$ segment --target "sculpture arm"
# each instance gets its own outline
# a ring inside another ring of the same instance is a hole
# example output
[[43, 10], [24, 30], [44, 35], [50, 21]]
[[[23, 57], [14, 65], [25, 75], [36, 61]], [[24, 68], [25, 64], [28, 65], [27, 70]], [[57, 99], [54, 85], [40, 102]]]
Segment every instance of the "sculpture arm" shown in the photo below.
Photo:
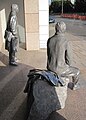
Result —
[[16, 17], [14, 16], [12, 16], [10, 22], [10, 26], [12, 34], [15, 35], [17, 34], [17, 24]]
[[70, 44], [68, 40], [65, 52], [65, 60], [66, 64], [71, 65], [72, 57], [71, 45]]

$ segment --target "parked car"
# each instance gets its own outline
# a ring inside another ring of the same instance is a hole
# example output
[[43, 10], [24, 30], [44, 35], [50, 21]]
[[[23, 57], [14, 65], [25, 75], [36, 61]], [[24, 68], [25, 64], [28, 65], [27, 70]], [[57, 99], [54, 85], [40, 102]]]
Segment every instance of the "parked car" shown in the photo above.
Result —
[[49, 23], [55, 23], [55, 19], [49, 17]]

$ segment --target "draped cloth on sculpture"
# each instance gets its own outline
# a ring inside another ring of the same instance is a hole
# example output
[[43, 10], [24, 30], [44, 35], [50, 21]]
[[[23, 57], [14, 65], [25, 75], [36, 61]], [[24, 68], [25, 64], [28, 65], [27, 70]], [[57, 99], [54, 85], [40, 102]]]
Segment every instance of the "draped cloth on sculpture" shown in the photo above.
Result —
[[63, 86], [65, 85], [65, 82], [57, 76], [58, 75], [54, 73], [54, 72], [46, 70], [37, 69], [33, 69], [32, 71], [31, 69], [28, 75], [28, 79], [29, 78], [26, 85], [24, 92], [28, 92], [28, 89], [31, 89], [28, 87], [32, 86], [32, 85], [35, 81], [39, 79], [40, 80], [45, 80], [51, 85], [56, 86], [60, 86], [58, 85]]

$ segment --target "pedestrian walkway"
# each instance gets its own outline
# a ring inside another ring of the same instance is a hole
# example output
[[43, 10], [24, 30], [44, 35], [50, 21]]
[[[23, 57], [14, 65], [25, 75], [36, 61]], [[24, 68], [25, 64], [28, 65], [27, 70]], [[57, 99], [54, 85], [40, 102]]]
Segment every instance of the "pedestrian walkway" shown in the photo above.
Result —
[[[38, 51], [26, 51], [22, 48], [20, 48], [18, 53], [17, 54], [19, 60], [19, 66], [17, 67], [9, 66], [8, 63], [8, 53], [6, 50], [2, 49], [2, 50], [0, 53], [0, 120], [27, 120], [28, 115], [27, 106], [27, 96], [24, 92], [23, 94], [24, 87], [27, 81], [28, 80], [27, 75], [30, 69], [37, 68], [42, 69], [46, 69], [47, 58], [46, 49], [42, 49]], [[81, 72], [80, 81], [82, 81], [81, 84], [82, 87], [79, 89], [75, 91], [68, 89], [68, 95], [65, 108], [56, 112], [53, 113], [48, 120], [85, 120], [86, 118], [86, 41], [79, 39], [79, 38], [68, 33], [66, 33], [67, 37], [70, 41], [72, 47], [73, 55], [73, 59], [72, 65], [73, 65], [79, 68]]]

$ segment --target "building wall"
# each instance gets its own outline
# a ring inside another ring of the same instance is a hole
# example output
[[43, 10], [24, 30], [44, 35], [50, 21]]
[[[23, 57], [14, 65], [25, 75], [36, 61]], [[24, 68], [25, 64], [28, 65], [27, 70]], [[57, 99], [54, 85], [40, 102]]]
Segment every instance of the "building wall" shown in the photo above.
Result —
[[37, 0], [24, 0], [25, 15], [25, 28], [26, 32], [25, 30], [26, 36], [26, 50], [38, 50], [39, 48], [39, 1]]
[[40, 44], [40, 48], [44, 48], [48, 47], [46, 46], [47, 44], [47, 40], [49, 36], [49, 5], [48, 0], [39, 0], [39, 38]]
[[[26, 50], [39, 50], [41, 48], [46, 48], [47, 40], [49, 36], [49, 27], [48, 23], [49, 19], [48, 4], [48, 0], [14, 0], [16, 1], [12, 0], [0, 0], [0, 21], [1, 19], [0, 24], [1, 28], [0, 29], [1, 32], [0, 37], [0, 46], [2, 46], [2, 44], [3, 44], [5, 40], [4, 39], [4, 34], [6, 27], [6, 25], [9, 13], [10, 13], [10, 10], [11, 4], [18, 4], [19, 8], [19, 13], [17, 14], [18, 18], [19, 32], [20, 38], [20, 42], [24, 42], [26, 45]], [[3, 10], [3, 14], [1, 14], [2, 12]]]
[[[1, 50], [3, 42], [2, 39], [2, 27], [0, 27], [0, 50]], [[1, 12], [0, 14], [0, 26], [1, 24]]]
[[49, 25], [48, 21], [49, 19], [48, 15], [49, 17], [48, 13], [49, 15], [48, 6], [48, 0], [24, 0], [25, 14], [25, 18], [26, 34], [26, 49], [29, 50], [39, 50], [41, 48], [46, 48], [47, 38], [48, 40], [49, 34], [49, 28], [48, 23]]
[[1, 17], [0, 28], [1, 26], [0, 30], [1, 28], [0, 32], [1, 30], [0, 35], [1, 33], [0, 38], [0, 47], [2, 43], [3, 44], [5, 41], [4, 37], [4, 33], [6, 28], [6, 25], [8, 18], [11, 8], [11, 4], [18, 4], [19, 8], [19, 11], [17, 15], [18, 17], [19, 32], [20, 38], [20, 42], [26, 43], [25, 42], [25, 30], [24, 15], [24, 5], [23, 1], [25, 0], [14, 0], [16, 1], [12, 0], [0, 0], [0, 19]]

